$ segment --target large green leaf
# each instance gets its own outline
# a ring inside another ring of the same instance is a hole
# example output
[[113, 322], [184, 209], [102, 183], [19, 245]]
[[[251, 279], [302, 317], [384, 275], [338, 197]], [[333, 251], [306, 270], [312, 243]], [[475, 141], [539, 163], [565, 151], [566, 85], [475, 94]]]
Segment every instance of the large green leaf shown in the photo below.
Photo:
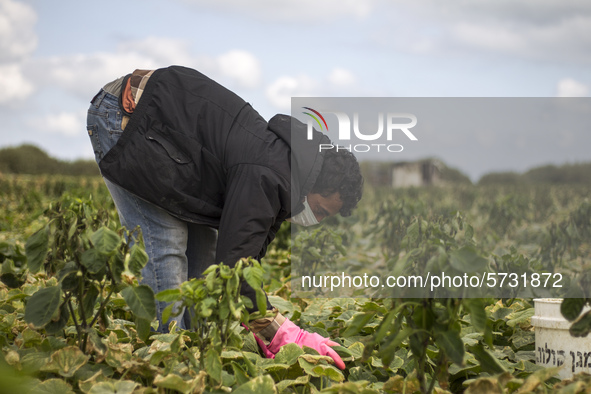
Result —
[[221, 382], [222, 376], [222, 363], [220, 355], [214, 348], [210, 348], [205, 355], [205, 369], [208, 374], [217, 382]]
[[86, 250], [82, 253], [80, 262], [83, 266], [87, 268], [89, 272], [94, 274], [100, 272], [106, 265], [108, 257], [102, 254], [98, 249], [95, 248]]
[[28, 238], [25, 245], [25, 251], [27, 258], [29, 270], [33, 273], [38, 272], [42, 267], [48, 252], [48, 245], [49, 227], [47, 226], [38, 231]]
[[269, 394], [276, 393], [277, 391], [274, 381], [272, 377], [268, 375], [264, 375], [262, 376], [258, 376], [246, 383], [238, 387], [236, 390], [232, 391], [235, 394], [248, 394], [257, 393], [264, 394], [262, 393]]
[[104, 255], [109, 255], [114, 252], [119, 245], [120, 241], [118, 234], [104, 226], [102, 226], [95, 232], [91, 234], [90, 239], [95, 249], [100, 253]]
[[462, 365], [465, 351], [463, 341], [462, 341], [458, 332], [453, 330], [446, 331], [441, 331], [436, 333], [435, 339], [437, 344], [444, 352], [450, 360], [459, 365]]
[[121, 292], [121, 294], [134, 315], [145, 320], [152, 321], [156, 315], [156, 310], [154, 294], [151, 288], [146, 285], [141, 285], [139, 286], [131, 286], [124, 288]]
[[36, 394], [75, 394], [71, 386], [62, 379], [49, 379], [40, 383], [34, 387], [33, 392]]
[[305, 354], [301, 347], [294, 343], [288, 343], [280, 348], [279, 352], [276, 355], [274, 360], [276, 363], [283, 364], [291, 365], [295, 363], [300, 355]]
[[136, 317], [135, 322], [136, 329], [138, 337], [143, 341], [146, 342], [150, 334], [151, 328], [150, 321]]
[[244, 278], [249, 285], [254, 289], [260, 288], [262, 284], [263, 278], [263, 271], [259, 268], [254, 266], [251, 266], [244, 268], [243, 273]]
[[43, 327], [50, 322], [53, 316], [56, 312], [59, 306], [61, 298], [61, 290], [59, 286], [46, 287], [48, 288], [41, 289], [31, 296], [27, 302], [25, 309], [25, 321], [37, 328]]
[[138, 385], [138, 383], [128, 380], [124, 380], [120, 381], [107, 381], [98, 383], [91, 388], [88, 394], [132, 394], [135, 389]]
[[177, 374], [172, 373], [165, 376], [158, 375], [154, 381], [154, 384], [161, 389], [165, 389], [174, 390], [184, 394], [188, 394], [193, 392], [195, 385], [195, 379], [189, 380], [184, 380]]
[[52, 354], [50, 363], [42, 368], [42, 371], [55, 372], [59, 373], [63, 377], [69, 378], [73, 377], [75, 372], [84, 365], [85, 365], [89, 358], [77, 347], [72, 346], [70, 347], [66, 347], [57, 351]]
[[47, 334], [56, 334], [62, 331], [66, 326], [70, 316], [70, 312], [65, 302], [64, 302], [59, 309], [59, 316], [50, 321], [46, 326], [45, 324], [45, 330]]

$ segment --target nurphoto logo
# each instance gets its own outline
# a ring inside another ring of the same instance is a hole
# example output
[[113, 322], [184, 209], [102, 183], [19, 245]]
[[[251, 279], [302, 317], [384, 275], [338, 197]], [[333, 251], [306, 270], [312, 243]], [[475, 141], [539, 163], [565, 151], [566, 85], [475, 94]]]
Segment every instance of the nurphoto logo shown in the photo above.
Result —
[[[385, 151], [393, 153], [402, 152], [404, 148], [401, 144], [391, 143], [394, 138], [398, 138], [402, 134], [412, 141], [418, 141], [417, 137], [409, 130], [417, 125], [417, 118], [414, 114], [408, 113], [387, 113], [385, 116], [383, 112], [377, 113], [377, 131], [361, 130], [360, 123], [360, 117], [358, 112], [353, 112], [353, 123], [348, 113], [337, 111], [323, 111], [324, 114], [331, 114], [335, 116], [338, 124], [338, 132], [336, 136], [328, 134], [329, 130], [328, 124], [324, 116], [318, 111], [309, 107], [301, 107], [307, 111], [302, 112], [309, 117], [307, 124], [307, 136], [308, 140], [313, 140], [313, 129], [315, 125], [319, 126], [321, 132], [325, 132], [334, 141], [340, 143], [354, 140], [375, 142], [370, 144], [366, 143], [352, 144], [347, 145], [319, 144], [319, 150], [336, 148], [338, 150], [345, 150], [362, 153], [373, 151], [378, 152]], [[383, 140], [385, 143], [378, 143]]]

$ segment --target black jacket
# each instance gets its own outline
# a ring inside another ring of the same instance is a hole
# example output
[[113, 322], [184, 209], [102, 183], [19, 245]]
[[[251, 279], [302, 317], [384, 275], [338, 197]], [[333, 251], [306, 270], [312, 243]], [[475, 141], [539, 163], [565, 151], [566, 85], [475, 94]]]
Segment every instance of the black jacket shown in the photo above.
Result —
[[287, 115], [276, 115], [268, 123], [247, 103], [235, 94], [197, 71], [179, 65], [154, 71], [147, 84], [140, 100], [117, 144], [104, 156], [99, 165], [103, 176], [141, 198], [156, 204], [182, 220], [208, 225], [219, 229], [215, 260], [233, 266], [239, 258], [250, 256], [261, 259], [283, 220], [300, 212], [303, 208], [301, 201], [310, 191], [322, 166], [323, 157], [318, 148], [319, 143], [330, 143], [327, 137], [315, 131], [313, 141], [307, 140], [307, 126]]

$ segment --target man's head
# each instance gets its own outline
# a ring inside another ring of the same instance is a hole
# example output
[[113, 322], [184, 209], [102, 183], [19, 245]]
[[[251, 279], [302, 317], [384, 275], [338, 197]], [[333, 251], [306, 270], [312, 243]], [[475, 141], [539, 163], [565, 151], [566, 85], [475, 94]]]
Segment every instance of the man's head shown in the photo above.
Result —
[[363, 180], [358, 162], [352, 153], [343, 149], [337, 150], [335, 146], [334, 148], [327, 150], [323, 150], [324, 154], [324, 158], [322, 168], [318, 177], [311, 191], [307, 196], [308, 202], [318, 221], [328, 216], [332, 216], [339, 212], [343, 216], [350, 216], [352, 209], [354, 209], [362, 196]]

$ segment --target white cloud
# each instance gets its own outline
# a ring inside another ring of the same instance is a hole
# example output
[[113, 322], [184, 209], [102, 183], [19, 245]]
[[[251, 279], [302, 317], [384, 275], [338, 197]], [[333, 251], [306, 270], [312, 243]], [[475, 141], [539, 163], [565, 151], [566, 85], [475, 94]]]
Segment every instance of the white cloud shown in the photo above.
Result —
[[37, 45], [37, 38], [34, 27], [37, 20], [37, 16], [33, 8], [29, 5], [11, 0], [0, 0], [0, 62], [13, 62], [21, 59], [31, 54], [35, 49]]
[[259, 60], [252, 54], [246, 51], [238, 50], [232, 50], [222, 55], [217, 58], [222, 75], [234, 79], [241, 87], [252, 88], [257, 87], [260, 81], [261, 71]]
[[355, 76], [348, 70], [341, 68], [336, 68], [331, 71], [328, 77], [329, 82], [337, 86], [349, 86], [355, 83]]
[[27, 74], [40, 85], [49, 86], [57, 86], [82, 98], [89, 98], [107, 83], [136, 69], [153, 69], [176, 64], [190, 65], [194, 61], [185, 41], [153, 37], [149, 37], [143, 40], [123, 42], [114, 52], [98, 52], [37, 59], [27, 64]]
[[571, 78], [564, 78], [559, 81], [557, 85], [557, 97], [584, 97], [589, 95], [590, 90], [588, 86], [575, 80]]
[[34, 119], [28, 123], [32, 126], [43, 132], [54, 134], [58, 134], [69, 137], [74, 137], [82, 134], [86, 131], [85, 124], [86, 111], [82, 111], [80, 112], [62, 112], [55, 114], [48, 115], [44, 117]]
[[279, 78], [266, 89], [266, 95], [272, 105], [280, 109], [285, 110], [290, 109], [291, 105], [291, 97], [305, 97], [318, 95], [314, 93], [318, 90], [318, 83], [306, 75], [302, 75], [297, 77], [285, 76]]
[[252, 0], [247, 2], [243, 0], [182, 0], [183, 2], [197, 7], [201, 10], [205, 8], [210, 8], [227, 12], [233, 12], [242, 15], [246, 14], [253, 17], [263, 19], [268, 21], [272, 20], [291, 21], [295, 23], [324, 22], [338, 18], [342, 16], [353, 16], [359, 18], [365, 18], [371, 13], [377, 0], [284, 0], [280, 1], [272, 0]]
[[0, 104], [7, 104], [13, 101], [26, 99], [34, 90], [33, 86], [24, 76], [19, 65], [17, 64], [7, 64], [5, 65], [0, 65]]
[[176, 65], [187, 65], [194, 61], [189, 48], [189, 42], [185, 40], [156, 37], [151, 36], [140, 40], [134, 40], [122, 42], [117, 49], [117, 54], [135, 54], [138, 56], [144, 57], [152, 62], [161, 66]]
[[196, 56], [192, 54], [186, 42], [182, 40], [150, 37], [144, 39], [121, 43], [114, 52], [100, 52], [41, 58], [27, 63], [26, 74], [39, 85], [57, 87], [65, 90], [81, 98], [89, 98], [105, 84], [136, 69], [153, 69], [175, 65], [181, 65], [195, 68], [214, 79], [222, 79], [224, 84], [236, 84], [241, 87], [253, 88], [259, 85], [261, 77], [261, 69], [259, 60], [249, 52], [241, 50], [233, 50], [217, 56]]
[[340, 96], [347, 95], [352, 96], [360, 94], [365, 95], [356, 83], [356, 77], [351, 71], [338, 67], [334, 69], [324, 78], [317, 79], [303, 74], [296, 76], [283, 76], [278, 78], [268, 86], [265, 93], [267, 98], [276, 109], [286, 110], [291, 108], [291, 97], [308, 97], [331, 96], [335, 95]]
[[385, 14], [400, 14], [400, 22], [389, 25], [374, 35], [382, 45], [393, 46], [397, 49], [412, 53], [445, 55], [446, 54], [468, 53], [472, 56], [476, 50], [481, 53], [500, 54], [518, 58], [549, 61], [555, 63], [591, 63], [591, 2], [584, 0], [566, 0], [562, 1], [544, 0], [484, 0], [476, 2], [468, 2], [461, 0], [411, 2], [407, 0], [397, 0], [380, 3], [383, 8], [376, 11]]
[[40, 59], [27, 66], [28, 75], [40, 85], [60, 87], [82, 98], [88, 98], [101, 88], [104, 84], [130, 72], [137, 68], [153, 68], [157, 65], [153, 59], [134, 53], [96, 53], [92, 54], [81, 54], [68, 56]]

